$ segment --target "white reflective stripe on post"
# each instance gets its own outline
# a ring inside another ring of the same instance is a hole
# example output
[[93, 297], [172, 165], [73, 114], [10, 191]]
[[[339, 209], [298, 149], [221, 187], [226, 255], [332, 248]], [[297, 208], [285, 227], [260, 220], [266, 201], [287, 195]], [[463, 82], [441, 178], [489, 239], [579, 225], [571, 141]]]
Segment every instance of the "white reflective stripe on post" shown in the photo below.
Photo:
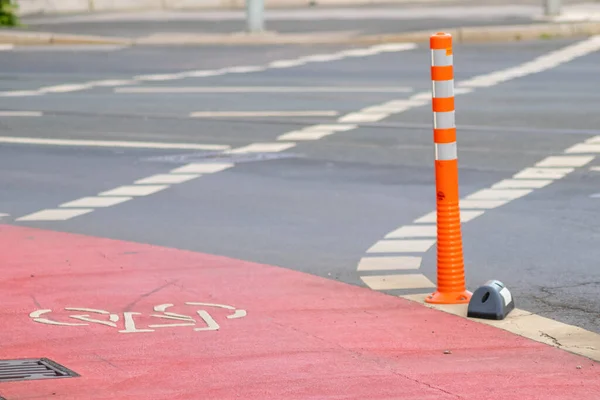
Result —
[[454, 97], [454, 80], [447, 80], [445, 81], [433, 81], [433, 98], [445, 98]]
[[448, 129], [455, 128], [455, 111], [451, 111], [449, 112], [434, 112], [434, 129]]
[[432, 66], [449, 66], [453, 65], [453, 55], [447, 55], [447, 51], [445, 50], [432, 50]]
[[440, 144], [436, 143], [435, 146], [435, 160], [453, 160], [457, 159], [457, 145], [456, 141], [451, 143], [444, 143]]

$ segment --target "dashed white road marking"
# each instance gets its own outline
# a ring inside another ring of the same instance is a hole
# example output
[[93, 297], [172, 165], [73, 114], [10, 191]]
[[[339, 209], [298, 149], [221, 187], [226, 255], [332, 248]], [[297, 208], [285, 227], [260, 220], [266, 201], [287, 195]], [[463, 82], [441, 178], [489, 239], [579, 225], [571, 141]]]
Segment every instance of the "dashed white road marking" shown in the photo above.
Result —
[[115, 93], [134, 94], [227, 94], [254, 93], [409, 93], [413, 89], [406, 87], [358, 87], [336, 86], [325, 87], [323, 86], [314, 87], [310, 86], [192, 86], [178, 87], [156, 86], [135, 86], [133, 87], [121, 87], [113, 89]]
[[[122, 186], [98, 194], [97, 196], [81, 198], [73, 201], [61, 204], [59, 209], [46, 209], [17, 219], [17, 221], [61, 221], [66, 220], [90, 213], [98, 208], [104, 208], [120, 204], [140, 196], [147, 196], [169, 188], [171, 184], [177, 184], [201, 177], [204, 174], [209, 174], [225, 170], [233, 166], [233, 164], [225, 163], [209, 163], [199, 164], [191, 164], [172, 170], [170, 174], [159, 174], [137, 180], [133, 185]], [[88, 207], [83, 209], [80, 207]]]
[[380, 113], [357, 112], [355, 113], [351, 113], [346, 115], [339, 119], [339, 122], [347, 123], [348, 122], [352, 123], [369, 122], [376, 122], [386, 118], [391, 114], [387, 113]]
[[437, 237], [437, 225], [409, 225], [407, 226], [403, 226], [389, 233], [385, 237], [385, 239], [390, 239], [403, 238], [430, 237], [434, 238]]
[[180, 174], [192, 174], [196, 173], [201, 174], [205, 174], [216, 173], [233, 167], [235, 165], [231, 163], [192, 163], [172, 170], [171, 173]]
[[358, 271], [373, 271], [396, 270], [407, 270], [420, 269], [422, 258], [414, 256], [390, 256], [388, 257], [364, 257], [361, 259], [357, 268]]
[[19, 97], [38, 96], [43, 94], [45, 94], [37, 90], [16, 90], [14, 91], [10, 91], [0, 92], [0, 97]]
[[600, 144], [598, 143], [581, 143], [583, 144], [578, 144], [572, 147], [567, 150], [567, 153], [600, 153]]
[[108, 207], [123, 203], [133, 199], [133, 197], [85, 197], [76, 200], [61, 204], [59, 207], [64, 208], [74, 208], [83, 207], [87, 208]]
[[184, 76], [181, 74], [154, 74], [150, 75], [143, 75], [135, 76], [133, 79], [136, 81], [166, 81], [171, 80], [182, 79]]
[[528, 189], [483, 189], [467, 196], [466, 199], [471, 200], [513, 200], [525, 196], [534, 190]]
[[345, 58], [344, 54], [339, 53], [336, 53], [332, 54], [319, 54], [308, 56], [301, 57], [300, 60], [302, 60], [305, 62], [327, 62], [339, 60]]
[[554, 180], [541, 180], [543, 179], [536, 180], [514, 179], [507, 179], [499, 182], [491, 186], [492, 189], [515, 189], [526, 188], [537, 189], [542, 188], [552, 183]]
[[92, 81], [88, 83], [89, 85], [97, 87], [105, 87], [120, 86], [134, 84], [138, 82], [134, 80], [127, 80], [107, 79], [109, 80]]
[[183, 183], [197, 178], [201, 176], [200, 174], [158, 174], [149, 177], [138, 180], [133, 183], [138, 184], [174, 184]]
[[231, 150], [226, 151], [226, 153], [237, 154], [249, 153], [260, 152], [280, 152], [291, 148], [295, 146], [295, 143], [254, 143], [247, 146]]
[[[57, 93], [64, 93], [85, 90], [105, 86], [123, 86], [146, 81], [166, 81], [189, 78], [199, 78], [217, 76], [232, 73], [248, 73], [262, 71], [268, 69], [297, 67], [313, 62], [325, 62], [338, 60], [349, 57], [369, 56], [385, 52], [397, 52], [411, 50], [416, 48], [415, 43], [402, 43], [398, 44], [382, 45], [373, 46], [363, 49], [346, 50], [331, 54], [318, 54], [310, 56], [305, 56], [287, 60], [275, 60], [264, 65], [248, 66], [234, 66], [209, 70], [197, 70], [158, 74], [139, 75], [126, 80], [112, 80], [111, 84], [101, 84], [97, 81], [73, 83], [68, 83], [51, 87], [40, 88], [36, 90], [0, 92], [0, 96], [7, 97], [15, 97], [41, 95]], [[139, 90], [131, 92], [116, 90], [121, 93], [166, 93], [160, 88], [147, 88], [155, 91], [145, 92]], [[333, 92], [325, 88], [314, 88], [313, 92], [319, 90]], [[386, 92], [399, 88], [387, 88]], [[172, 93], [182, 93], [186, 90], [180, 90]], [[240, 93], [239, 89], [234, 93]]]
[[258, 72], [266, 70], [268, 68], [265, 66], [237, 66], [233, 67], [228, 67], [224, 70], [228, 73], [245, 73]]
[[90, 213], [95, 210], [91, 209], [46, 209], [17, 219], [17, 221], [63, 221], [67, 220], [83, 215]]
[[596, 166], [592, 167], [590, 167], [590, 171], [599, 172], [600, 172], [600, 167]]
[[0, 51], [8, 51], [14, 49], [14, 45], [12, 44], [0, 44]]
[[231, 118], [242, 117], [240, 118], [257, 117], [326, 117], [337, 116], [340, 112], [331, 110], [308, 110], [304, 111], [231, 111], [209, 112], [192, 112], [189, 117], [196, 118], [222, 118], [226, 117]]
[[[460, 200], [461, 214], [461, 222], [464, 223], [483, 215], [485, 211], [499, 207], [549, 185], [556, 180], [563, 178], [574, 171], [576, 167], [581, 167], [589, 163], [600, 150], [595, 145], [600, 143], [600, 135], [583, 143], [577, 144], [565, 150], [564, 155], [549, 157], [539, 162], [535, 167], [527, 168], [514, 174], [511, 179], [506, 179], [494, 184], [492, 188], [480, 190]], [[539, 57], [534, 60], [512, 68], [475, 77], [458, 83], [455, 93], [469, 93], [480, 87], [490, 87], [512, 79], [547, 70], [600, 49], [600, 36], [596, 36]], [[532, 314], [516, 309], [505, 321], [479, 321], [486, 323], [504, 325], [503, 329], [509, 330], [538, 341], [548, 343], [548, 339], [540, 335], [544, 326], [549, 320], [533, 315], [533, 318], [527, 318]], [[565, 335], [561, 334], [561, 343], [575, 343], [571, 346], [563, 346], [570, 351], [588, 356], [593, 354], [596, 360], [600, 360], [600, 335], [585, 331], [576, 327], [570, 327], [569, 333]], [[376, 277], [370, 276], [361, 276], [362, 281], [374, 290], [415, 289], [414, 281], [428, 278], [421, 274], [402, 275], [397, 274]], [[380, 240], [370, 247], [357, 266], [358, 271], [374, 271], [378, 262], [373, 262], [371, 253], [380, 251], [392, 253], [404, 250], [408, 247], [412, 248], [412, 252], [418, 252], [419, 246], [408, 246], [405, 240], [399, 240], [400, 244], [395, 248], [392, 240]], [[382, 111], [396, 107], [402, 111], [419, 105], [408, 105], [401, 101], [398, 103], [390, 102], [382, 104], [382, 108], [371, 108], [371, 111]], [[395, 261], [382, 261], [385, 270], [420, 269], [420, 259], [417, 266], [417, 261], [407, 262], [405, 268], [394, 268]], [[431, 100], [431, 92], [422, 92], [412, 96], [409, 101], [421, 101], [426, 104]], [[434, 223], [437, 217], [435, 211], [417, 219], [414, 223]], [[416, 296], [421, 304], [432, 290]], [[575, 157], [567, 155], [572, 153], [589, 154], [582, 157]], [[555, 329], [562, 329], [555, 326], [548, 328], [554, 338]], [[466, 317], [466, 305], [461, 305], [462, 315]], [[434, 242], [427, 244], [425, 251], [433, 246]], [[399, 227], [398, 231], [402, 232], [404, 227]], [[434, 306], [441, 309], [445, 306]]]
[[147, 196], [158, 192], [166, 189], [170, 186], [164, 185], [131, 185], [127, 186], [123, 186], [113, 189], [98, 194], [101, 196]]
[[299, 130], [297, 131], [293, 131], [279, 136], [276, 140], [287, 141], [297, 141], [318, 140], [335, 133], [334, 131], [330, 131], [322, 130], [324, 131], [314, 130]]
[[487, 210], [499, 207], [509, 202], [509, 200], [474, 200], [462, 199], [458, 202], [461, 209], [461, 220], [462, 218], [462, 209], [482, 209]]
[[37, 90], [42, 94], [49, 93], [65, 93], [79, 91], [89, 89], [93, 87], [93, 85], [84, 83], [82, 84], [67, 84], [45, 87], [43, 87]]
[[369, 276], [361, 276], [361, 280], [371, 288], [375, 290], [387, 290], [410, 289], [435, 288], [435, 284], [422, 274], [407, 274], [403, 275], [391, 275]]
[[276, 140], [280, 141], [295, 141], [318, 140], [326, 136], [339, 132], [355, 129], [358, 125], [338, 124], [321, 124], [319, 125], [314, 125], [306, 127], [301, 130], [289, 132], [279, 136]]
[[[461, 222], [468, 222], [484, 214], [484, 211], [470, 210], [460, 210], [460, 214]], [[434, 211], [419, 218], [414, 221], [416, 223], [437, 223], [437, 213]]]
[[589, 163], [595, 156], [550, 156], [534, 165], [537, 167], [580, 167]]
[[0, 117], [39, 117], [43, 116], [43, 112], [35, 111], [0, 111]]
[[287, 68], [294, 67], [306, 64], [308, 62], [307, 61], [300, 59], [293, 59], [291, 60], [281, 60], [272, 62], [268, 64], [268, 68]]
[[436, 240], [382, 240], [377, 242], [367, 250], [367, 253], [416, 253], [427, 252], [436, 242]]
[[520, 179], [560, 179], [564, 177], [568, 174], [574, 171], [574, 168], [526, 168], [513, 176], [513, 178]]
[[222, 145], [204, 144], [182, 143], [145, 142], [129, 141], [84, 140], [74, 139], [55, 139], [37, 138], [0, 136], [0, 143], [23, 144], [43, 145], [64, 146], [99, 147], [130, 148], [165, 149], [200, 150], [227, 150], [230, 146]]

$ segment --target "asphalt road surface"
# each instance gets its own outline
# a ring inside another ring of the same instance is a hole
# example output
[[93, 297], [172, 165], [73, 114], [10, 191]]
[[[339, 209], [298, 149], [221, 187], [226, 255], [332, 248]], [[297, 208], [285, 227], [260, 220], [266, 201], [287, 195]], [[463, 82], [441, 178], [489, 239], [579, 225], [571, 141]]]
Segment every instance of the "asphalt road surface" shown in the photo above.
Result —
[[[430, 105], [412, 106], [377, 120], [363, 114], [340, 121], [346, 115], [384, 103], [405, 100], [429, 90], [429, 50], [425, 47], [349, 53], [349, 46], [271, 46], [267, 47], [103, 48], [31, 48], [0, 53], [0, 188], [0, 209], [5, 223], [188, 249], [285, 267], [357, 285], [366, 285], [356, 267], [368, 249], [397, 227], [406, 225], [435, 209]], [[600, 52], [589, 49], [568, 60], [553, 54], [542, 63], [560, 62], [501, 81], [493, 81], [488, 74], [513, 68], [581, 41], [564, 40], [501, 44], [465, 45], [455, 47], [455, 71], [457, 83], [485, 75], [488, 83], [456, 96], [461, 192], [465, 197], [600, 134], [600, 86], [597, 76]], [[463, 224], [467, 282], [471, 290], [492, 277], [511, 287], [517, 307], [600, 333], [600, 229], [598, 160], [578, 164], [569, 175]], [[281, 135], [316, 125], [345, 125], [349, 129], [306, 140], [276, 140]], [[222, 163], [223, 171], [187, 171], [189, 180], [176, 183], [168, 172], [194, 162], [201, 164], [209, 161]], [[423, 255], [421, 272], [435, 283], [435, 245]], [[97, 207], [98, 194], [117, 189], [114, 206]], [[317, 54], [339, 56], [292, 63], [273, 63]], [[133, 182], [146, 178], [146, 194]], [[100, 141], [82, 147], [72, 140]], [[416, 290], [385, 289], [392, 295]], [[58, 146], [50, 139], [71, 140]], [[244, 149], [223, 154], [224, 149]], [[58, 207], [86, 197], [79, 203]], [[260, 143], [251, 150], [244, 146]], [[593, 152], [573, 156], [594, 156]]]

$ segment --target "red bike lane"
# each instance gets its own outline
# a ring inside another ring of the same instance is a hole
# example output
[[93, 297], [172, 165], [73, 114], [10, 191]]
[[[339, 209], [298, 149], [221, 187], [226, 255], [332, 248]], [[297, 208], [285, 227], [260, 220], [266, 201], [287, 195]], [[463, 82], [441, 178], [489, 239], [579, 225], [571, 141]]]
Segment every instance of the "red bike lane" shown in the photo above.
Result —
[[600, 367], [590, 360], [479, 323], [434, 310], [406, 300], [292, 270], [223, 257], [148, 245], [28, 228], [1, 225], [0, 230], [0, 314], [2, 318], [0, 360], [46, 357], [77, 373], [78, 377], [40, 380], [3, 382], [0, 373], [0, 395], [8, 400], [39, 399], [115, 400], [275, 399], [600, 399]]

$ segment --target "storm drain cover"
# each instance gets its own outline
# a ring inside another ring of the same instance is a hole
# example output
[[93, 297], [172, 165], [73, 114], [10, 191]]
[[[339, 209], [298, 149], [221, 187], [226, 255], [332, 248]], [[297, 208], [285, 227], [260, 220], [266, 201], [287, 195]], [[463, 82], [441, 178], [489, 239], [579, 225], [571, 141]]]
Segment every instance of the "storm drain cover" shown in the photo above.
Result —
[[292, 158], [298, 158], [302, 155], [292, 153], [274, 152], [256, 152], [240, 153], [208, 152], [196, 152], [192, 153], [152, 157], [144, 159], [147, 161], [156, 162], [179, 163], [177, 164], [194, 163], [221, 162], [222, 163], [234, 163], [253, 162]]
[[1, 360], [0, 361], [0, 382], [15, 381], [22, 381], [50, 379], [74, 377], [78, 377], [78, 374], [51, 360], [44, 358], [38, 359]]

